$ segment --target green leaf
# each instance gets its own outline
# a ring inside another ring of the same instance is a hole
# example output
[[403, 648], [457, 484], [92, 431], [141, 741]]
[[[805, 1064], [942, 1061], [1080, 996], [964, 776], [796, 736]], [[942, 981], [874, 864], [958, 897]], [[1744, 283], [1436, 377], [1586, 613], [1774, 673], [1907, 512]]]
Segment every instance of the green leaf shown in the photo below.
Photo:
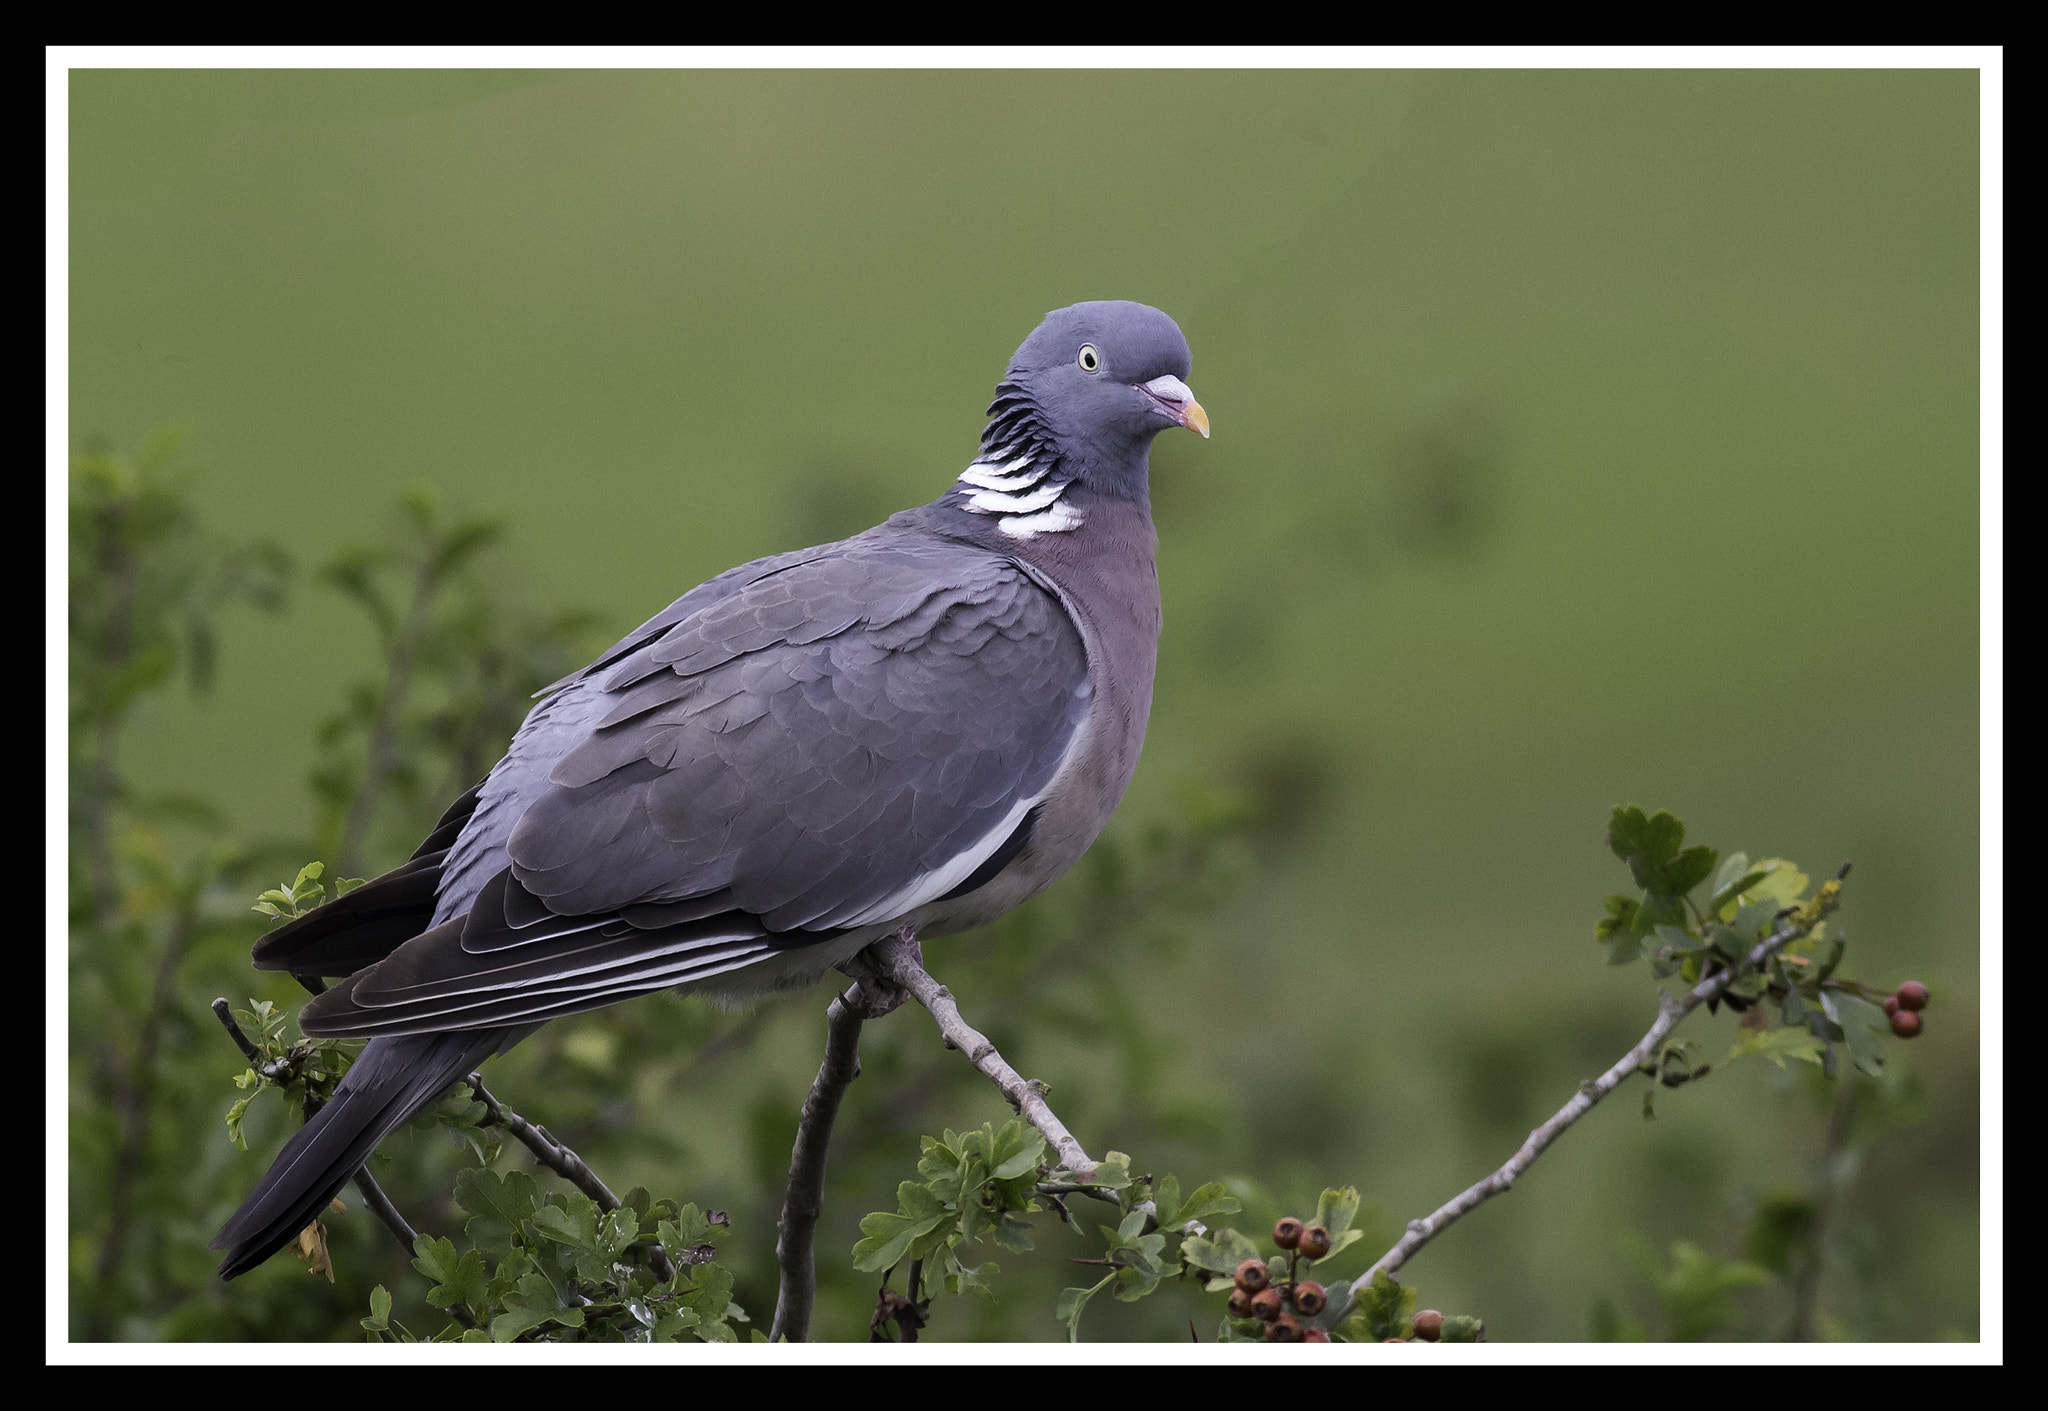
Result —
[[388, 1330], [392, 1298], [388, 1290], [380, 1284], [374, 1287], [370, 1295], [370, 1315], [361, 1320], [360, 1326], [373, 1334]]
[[460, 1304], [472, 1308], [481, 1306], [485, 1301], [486, 1276], [483, 1255], [474, 1248], [463, 1253], [453, 1268], [425, 1296], [426, 1302], [435, 1307], [446, 1309]]
[[503, 1260], [511, 1252], [513, 1231], [534, 1213], [540, 1194], [530, 1174], [516, 1169], [502, 1174], [481, 1168], [466, 1168], [457, 1174], [455, 1191], [458, 1205], [472, 1215], [464, 1229], [470, 1243], [493, 1260]]
[[1154, 1206], [1154, 1218], [1161, 1230], [1176, 1230], [1181, 1222], [1179, 1216], [1181, 1202], [1177, 1178], [1170, 1174], [1165, 1174], [1158, 1177], [1152, 1184], [1152, 1198]]
[[1821, 991], [1820, 1002], [1827, 1017], [1840, 1027], [1850, 1050], [1852, 1061], [1858, 1069], [1873, 1078], [1882, 1076], [1888, 1043], [1891, 1037], [1890, 1021], [1881, 1008], [1853, 995], [1830, 989]]
[[1607, 898], [1604, 904], [1607, 913], [1595, 926], [1596, 941], [1606, 942], [1622, 936], [1633, 936], [1638, 934], [1639, 901], [1634, 898], [1616, 895]]
[[1363, 1319], [1373, 1341], [1383, 1341], [1388, 1338], [1409, 1338], [1413, 1332], [1413, 1315], [1417, 1301], [1417, 1292], [1399, 1285], [1383, 1268], [1374, 1272], [1370, 1285], [1359, 1296], [1357, 1317]]
[[1206, 1226], [1212, 1217], [1236, 1213], [1242, 1209], [1240, 1201], [1227, 1194], [1222, 1183], [1210, 1182], [1199, 1187], [1188, 1196], [1180, 1211], [1180, 1224], [1183, 1229], [1191, 1222], [1200, 1222]]
[[1043, 1136], [1019, 1122], [1008, 1123], [998, 1138], [995, 1149], [999, 1153], [1007, 1151], [1012, 1154], [1004, 1156], [990, 1173], [995, 1180], [1011, 1180], [1027, 1174], [1035, 1174], [1043, 1161], [1046, 1145]]
[[1359, 1192], [1354, 1186], [1324, 1190], [1319, 1197], [1313, 1224], [1323, 1226], [1332, 1237], [1332, 1255], [1337, 1251], [1337, 1238], [1349, 1230], [1362, 1201]]
[[1703, 845], [1696, 845], [1679, 852], [1666, 869], [1664, 891], [1672, 895], [1685, 895], [1705, 881], [1713, 872], [1718, 856], [1716, 849]]
[[1677, 956], [1692, 953], [1703, 948], [1703, 944], [1687, 927], [1665, 923], [1654, 927], [1654, 936], [1661, 945], [1669, 946]]
[[1627, 806], [1614, 809], [1608, 833], [1608, 845], [1620, 859], [1629, 865], [1638, 886], [1647, 892], [1669, 894], [1664, 875], [1666, 866], [1675, 856], [1683, 842], [1684, 830], [1682, 823], [1665, 810], [1647, 818], [1639, 807]]
[[1121, 1190], [1131, 1184], [1130, 1167], [1131, 1158], [1126, 1154], [1111, 1150], [1098, 1166], [1090, 1183], [1112, 1190]]
[[1084, 1289], [1071, 1287], [1063, 1290], [1059, 1296], [1055, 1311], [1056, 1319], [1067, 1326], [1070, 1342], [1078, 1342], [1080, 1319], [1087, 1303], [1095, 1294], [1110, 1284], [1114, 1276], [1109, 1276], [1091, 1287]]
[[898, 1187], [899, 1213], [876, 1212], [863, 1218], [860, 1227], [865, 1237], [854, 1246], [853, 1255], [856, 1269], [862, 1272], [877, 1272], [891, 1268], [903, 1258], [915, 1241], [938, 1230], [952, 1215], [924, 1185], [905, 1181]]
[[1767, 874], [1760, 882], [1742, 890], [1753, 898], [1775, 902], [1774, 910], [1795, 904], [1805, 892], [1810, 883], [1810, 878], [1791, 862], [1780, 857], [1760, 860], [1754, 868]]
[[597, 1249], [596, 1206], [588, 1197], [570, 1198], [570, 1208], [550, 1204], [537, 1208], [531, 1222], [536, 1232], [547, 1238], [566, 1244], [577, 1250], [594, 1253]]
[[1184, 1240], [1181, 1247], [1182, 1258], [1192, 1267], [1225, 1276], [1232, 1276], [1243, 1260], [1263, 1258], [1259, 1248], [1247, 1237], [1232, 1228], [1212, 1231], [1208, 1236], [1193, 1236]]
[[1467, 1315], [1449, 1315], [1444, 1318], [1439, 1338], [1441, 1343], [1474, 1343], [1484, 1341], [1484, 1324], [1480, 1319]]
[[1730, 1050], [1729, 1061], [1750, 1056], [1765, 1057], [1782, 1071], [1788, 1058], [1819, 1065], [1825, 1044], [1804, 1029], [1781, 1028], [1766, 1031], [1745, 1031]]

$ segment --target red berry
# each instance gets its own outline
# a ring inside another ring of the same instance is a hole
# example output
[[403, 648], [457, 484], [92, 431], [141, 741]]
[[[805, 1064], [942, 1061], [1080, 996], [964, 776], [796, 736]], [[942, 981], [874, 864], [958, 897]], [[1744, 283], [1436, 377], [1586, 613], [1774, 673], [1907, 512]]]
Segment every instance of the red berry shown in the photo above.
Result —
[[1883, 1008], [1887, 1016], [1897, 1013], [1901, 1006], [1899, 996], [1895, 994], [1886, 997], [1883, 1003]]
[[1252, 1315], [1261, 1321], [1272, 1322], [1281, 1316], [1284, 1311], [1282, 1294], [1278, 1289], [1269, 1287], [1256, 1294], [1252, 1300]]
[[1922, 1032], [1923, 1022], [1921, 1015], [1913, 1010], [1902, 1009], [1892, 1015], [1890, 1021], [1894, 1034], [1902, 1039], [1914, 1037]]
[[1300, 1340], [1305, 1343], [1329, 1343], [1331, 1339], [1329, 1332], [1321, 1327], [1308, 1327], [1302, 1334]]
[[1299, 1341], [1301, 1337], [1302, 1328], [1298, 1320], [1291, 1315], [1282, 1313], [1269, 1326], [1266, 1333], [1267, 1340], [1279, 1342]]
[[1900, 1008], [1916, 1012], [1925, 1008], [1930, 998], [1929, 989], [1919, 981], [1908, 981], [1899, 986], [1897, 996]]
[[1268, 1265], [1261, 1259], [1247, 1259], [1238, 1266], [1235, 1277], [1237, 1287], [1250, 1293], [1256, 1293], [1266, 1287], [1270, 1281], [1270, 1271]]
[[1438, 1341], [1441, 1335], [1444, 1319], [1444, 1315], [1438, 1310], [1428, 1309], [1416, 1314], [1414, 1320], [1415, 1336], [1425, 1341], [1432, 1342]]
[[1282, 1250], [1294, 1250], [1305, 1228], [1303, 1222], [1293, 1217], [1283, 1217], [1274, 1224], [1272, 1239], [1275, 1245]]
[[1239, 1319], [1252, 1317], [1252, 1294], [1241, 1288], [1233, 1288], [1227, 1301], [1227, 1307], [1231, 1317]]
[[1294, 1286], [1293, 1299], [1295, 1308], [1301, 1313], [1312, 1317], [1320, 1313], [1327, 1305], [1327, 1294], [1323, 1286], [1313, 1281], [1301, 1281]]
[[1325, 1227], [1318, 1225], [1307, 1227], [1300, 1235], [1297, 1248], [1300, 1254], [1312, 1260], [1321, 1259], [1329, 1253], [1332, 1242], [1330, 1234]]

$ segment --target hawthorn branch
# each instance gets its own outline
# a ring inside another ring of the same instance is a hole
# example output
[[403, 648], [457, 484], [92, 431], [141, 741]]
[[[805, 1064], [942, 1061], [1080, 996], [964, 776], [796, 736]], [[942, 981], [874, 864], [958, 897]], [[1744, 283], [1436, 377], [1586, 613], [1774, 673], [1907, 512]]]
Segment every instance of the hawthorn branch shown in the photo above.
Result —
[[781, 1219], [777, 1250], [779, 1289], [769, 1341], [803, 1342], [808, 1338], [816, 1291], [814, 1234], [822, 1209], [827, 1157], [834, 1123], [845, 1093], [860, 1072], [858, 1041], [865, 1021], [891, 1013], [903, 1001], [903, 990], [864, 977], [834, 1000], [827, 1009], [827, 1048], [814, 1084], [803, 1104]]
[[[578, 1188], [606, 1213], [621, 1207], [622, 1201], [573, 1149], [553, 1137], [551, 1133], [502, 1104], [485, 1086], [479, 1072], [472, 1072], [463, 1080], [486, 1111], [484, 1122], [504, 1128], [542, 1164]], [[664, 1281], [674, 1278], [675, 1268], [666, 1251], [657, 1243], [651, 1253], [651, 1264], [656, 1274]]]
[[1508, 1162], [1427, 1216], [1410, 1222], [1403, 1237], [1348, 1287], [1344, 1302], [1330, 1320], [1333, 1325], [1348, 1316], [1359, 1295], [1370, 1287], [1374, 1276], [1383, 1270], [1391, 1275], [1435, 1236], [1491, 1198], [1506, 1192], [1552, 1143], [1632, 1074], [1648, 1070], [1666, 1037], [1689, 1013], [1722, 995], [1735, 981], [1763, 966], [1774, 953], [1810, 932], [1835, 904], [1839, 880], [1825, 884], [1817, 897], [1782, 916], [1779, 927], [1753, 947], [1743, 961], [1702, 980], [1679, 1000], [1660, 990], [1658, 1017], [1640, 1041], [1599, 1077], [1581, 1084], [1578, 1093], [1547, 1121], [1535, 1129]]
[[992, 1042], [965, 1022], [949, 990], [926, 972], [915, 936], [900, 935], [873, 944], [849, 965], [850, 971], [859, 966], [905, 991], [931, 1014], [947, 1046], [963, 1053], [977, 1070], [993, 1081], [1014, 1109], [1049, 1141], [1060, 1157], [1061, 1164], [1081, 1182], [1087, 1183], [1098, 1167], [1044, 1100], [1043, 1085], [1022, 1077], [1003, 1058]]

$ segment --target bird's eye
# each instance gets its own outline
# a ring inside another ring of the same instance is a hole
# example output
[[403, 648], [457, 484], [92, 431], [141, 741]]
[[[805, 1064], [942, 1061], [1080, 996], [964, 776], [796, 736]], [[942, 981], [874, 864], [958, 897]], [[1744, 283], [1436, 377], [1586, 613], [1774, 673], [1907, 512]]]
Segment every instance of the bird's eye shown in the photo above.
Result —
[[1082, 371], [1093, 373], [1101, 368], [1101, 359], [1094, 345], [1083, 345], [1079, 351], [1077, 362]]

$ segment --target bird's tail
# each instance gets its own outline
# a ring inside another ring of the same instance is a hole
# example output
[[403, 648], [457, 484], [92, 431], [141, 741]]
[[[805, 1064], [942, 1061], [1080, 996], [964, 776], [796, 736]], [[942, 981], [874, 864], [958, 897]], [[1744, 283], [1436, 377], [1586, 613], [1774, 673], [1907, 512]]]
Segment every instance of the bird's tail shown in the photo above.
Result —
[[229, 1250], [218, 1271], [223, 1280], [233, 1278], [263, 1262], [312, 1222], [368, 1158], [381, 1140], [520, 1031], [491, 1029], [372, 1039], [339, 1084], [332, 1098], [286, 1145], [254, 1191], [210, 1243]]

